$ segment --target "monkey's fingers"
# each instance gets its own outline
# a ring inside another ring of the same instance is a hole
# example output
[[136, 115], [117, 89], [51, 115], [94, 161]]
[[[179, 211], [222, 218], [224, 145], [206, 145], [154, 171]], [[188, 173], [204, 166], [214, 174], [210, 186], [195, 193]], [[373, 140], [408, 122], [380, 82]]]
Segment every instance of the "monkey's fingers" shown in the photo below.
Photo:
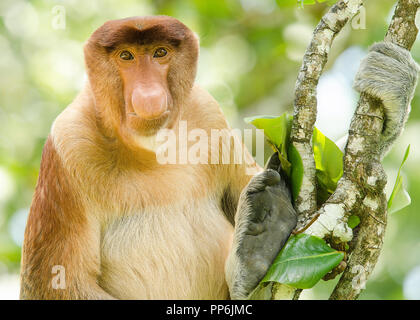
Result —
[[253, 177], [249, 183], [246, 189], [246, 193], [249, 194], [255, 193], [259, 192], [264, 191], [267, 186], [273, 186], [279, 183], [281, 180], [280, 174], [276, 171], [272, 169], [267, 169]]
[[279, 173], [280, 175], [280, 185], [285, 189], [287, 189], [286, 193], [290, 195], [291, 183], [290, 185], [290, 180], [286, 173], [282, 168], [280, 158], [279, 160], [278, 152], [274, 152], [271, 156], [266, 163], [265, 168], [265, 170], [271, 169]]
[[272, 154], [266, 163], [265, 167], [264, 168], [265, 170], [270, 169], [274, 170], [280, 173], [281, 167], [280, 158], [279, 160], [278, 152], [276, 152]]
[[418, 65], [412, 57], [411, 52], [393, 43], [389, 42], [379, 42], [372, 45], [369, 49], [370, 52], [377, 52], [384, 55], [394, 59], [401, 63], [410, 67], [414, 69], [418, 69]]

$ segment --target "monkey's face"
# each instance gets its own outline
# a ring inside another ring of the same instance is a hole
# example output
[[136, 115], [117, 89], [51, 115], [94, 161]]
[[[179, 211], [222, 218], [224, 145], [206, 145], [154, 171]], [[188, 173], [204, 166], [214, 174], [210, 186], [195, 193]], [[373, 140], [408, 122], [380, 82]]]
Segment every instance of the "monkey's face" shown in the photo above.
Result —
[[132, 135], [149, 136], [154, 134], [163, 127], [170, 127], [177, 118], [178, 114], [190, 92], [195, 78], [198, 53], [198, 40], [194, 33], [176, 19], [164, 16], [156, 17], [137, 17], [107, 22], [92, 35], [85, 47], [85, 56], [89, 79], [95, 98], [96, 106], [104, 124], [110, 124], [120, 133]]
[[119, 73], [123, 84], [124, 108], [126, 119], [126, 123], [129, 127], [138, 131], [149, 131], [154, 128], [159, 128], [165, 125], [170, 117], [174, 112], [174, 102], [168, 84], [168, 73], [173, 55], [176, 54], [175, 49], [164, 43], [163, 44], [157, 43], [156, 45], [140, 46], [123, 46], [113, 52], [112, 56], [118, 66]]

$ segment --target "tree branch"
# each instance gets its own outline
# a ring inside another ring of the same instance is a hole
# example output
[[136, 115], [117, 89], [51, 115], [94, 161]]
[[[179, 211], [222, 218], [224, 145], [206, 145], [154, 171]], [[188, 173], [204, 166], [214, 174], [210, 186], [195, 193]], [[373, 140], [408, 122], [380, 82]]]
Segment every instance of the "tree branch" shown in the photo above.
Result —
[[314, 31], [312, 40], [307, 49], [303, 58], [303, 62], [296, 82], [295, 89], [294, 115], [291, 136], [291, 142], [301, 156], [304, 170], [302, 184], [299, 195], [295, 201], [295, 208], [298, 214], [298, 222], [297, 229], [301, 229], [313, 219], [317, 211], [315, 169], [315, 165], [311, 142], [314, 125], [316, 120], [317, 110], [316, 88], [324, 67], [327, 61], [333, 40], [350, 18], [356, 14], [362, 4], [362, 0], [341, 0], [333, 6], [323, 17]]
[[[323, 17], [314, 31], [312, 40], [307, 49], [303, 58], [303, 62], [296, 82], [295, 89], [294, 115], [291, 134], [291, 142], [301, 156], [304, 170], [302, 183], [299, 194], [295, 202], [295, 208], [298, 214], [298, 222], [296, 230], [305, 228], [310, 222], [314, 220], [319, 212], [317, 212], [315, 169], [315, 163], [311, 143], [312, 135], [317, 114], [317, 108], [316, 89], [318, 82], [328, 58], [329, 53], [334, 39], [344, 26], [358, 11], [362, 4], [362, 0], [341, 0], [333, 6], [330, 9]], [[272, 299], [297, 299], [299, 295], [300, 291], [284, 285], [278, 284], [272, 285]]]
[[[344, 162], [345, 168], [345, 175], [343, 179], [351, 181], [358, 185], [363, 195], [362, 205], [357, 209], [352, 207], [354, 213], [360, 217], [361, 221], [359, 229], [353, 240], [352, 253], [348, 264], [333, 292], [330, 299], [357, 299], [377, 261], [382, 247], [386, 224], [386, 216], [387, 204], [384, 189], [386, 182], [386, 176], [380, 163], [383, 155], [379, 153], [378, 143], [379, 144], [383, 123], [383, 115], [381, 103], [364, 94], [362, 94], [350, 127], [349, 136]], [[399, 0], [385, 39], [409, 50], [410, 50], [416, 38], [418, 30], [415, 24], [415, 17], [420, 4], [418, 0]]]
[[[316, 203], [315, 165], [311, 143], [313, 128], [316, 118], [316, 87], [320, 76], [327, 60], [332, 41], [345, 24], [358, 10], [362, 4], [361, 0], [342, 0], [330, 9], [315, 29], [313, 38], [305, 54], [296, 85], [294, 118], [291, 136], [292, 143], [301, 156], [304, 168], [303, 180], [299, 195], [296, 200], [295, 207], [298, 213], [298, 230], [308, 228], [303, 232], [326, 239], [334, 247], [343, 251], [346, 243], [350, 242], [348, 265], [329, 299], [356, 299], [364, 287], [365, 282], [375, 266], [382, 247], [386, 224], [386, 214], [387, 204], [384, 189], [386, 182], [386, 175], [381, 164], [383, 150], [379, 146], [383, 125], [384, 114], [381, 102], [365, 94], [361, 96], [350, 126], [349, 136], [344, 157], [343, 177], [339, 181], [336, 190], [317, 212]], [[385, 39], [410, 50], [417, 34], [417, 29], [414, 23], [416, 13], [419, 6], [419, 0], [400, 0]], [[271, 298], [278, 299], [290, 298], [297, 299], [301, 290], [291, 290], [288, 286], [273, 284], [271, 291]], [[347, 224], [348, 216], [357, 214], [361, 221], [359, 227], [355, 229], [355, 237]], [[318, 218], [308, 227], [309, 223], [318, 216]]]

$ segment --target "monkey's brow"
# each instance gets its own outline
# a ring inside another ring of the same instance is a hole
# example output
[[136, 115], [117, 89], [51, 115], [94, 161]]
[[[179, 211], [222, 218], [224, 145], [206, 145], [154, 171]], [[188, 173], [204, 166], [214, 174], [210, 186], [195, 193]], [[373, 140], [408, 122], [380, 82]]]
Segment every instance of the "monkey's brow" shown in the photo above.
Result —
[[174, 28], [166, 28], [163, 26], [158, 25], [145, 29], [140, 29], [129, 26], [125, 26], [113, 32], [103, 36], [98, 43], [108, 50], [114, 50], [118, 45], [127, 44], [146, 45], [156, 43], [167, 43], [177, 48], [185, 37], [184, 31]]

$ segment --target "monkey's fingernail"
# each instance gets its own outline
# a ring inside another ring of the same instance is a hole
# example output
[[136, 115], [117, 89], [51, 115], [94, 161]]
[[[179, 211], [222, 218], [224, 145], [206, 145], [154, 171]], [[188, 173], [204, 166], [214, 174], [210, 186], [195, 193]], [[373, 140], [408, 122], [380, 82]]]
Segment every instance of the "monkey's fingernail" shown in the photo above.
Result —
[[274, 185], [280, 182], [281, 179], [279, 173], [276, 171], [272, 169], [267, 169], [265, 175], [266, 173], [266, 177], [265, 181], [267, 185]]

